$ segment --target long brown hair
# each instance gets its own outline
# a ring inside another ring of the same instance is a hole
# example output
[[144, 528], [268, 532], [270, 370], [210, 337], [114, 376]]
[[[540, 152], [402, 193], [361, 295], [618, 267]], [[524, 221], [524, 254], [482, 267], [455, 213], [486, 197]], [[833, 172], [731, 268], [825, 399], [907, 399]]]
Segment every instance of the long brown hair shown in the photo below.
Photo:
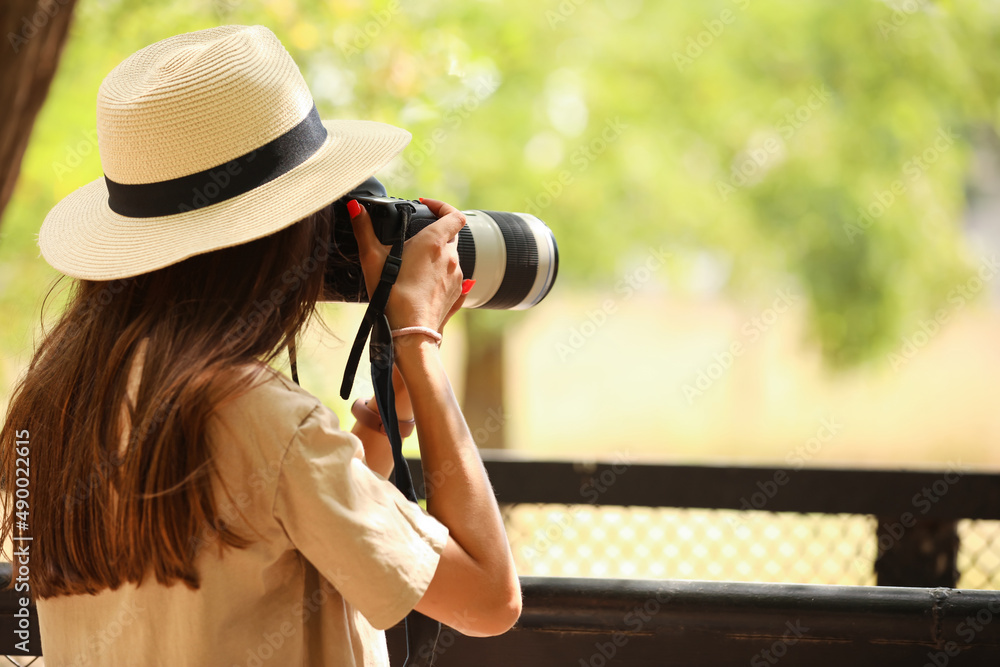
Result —
[[[204, 433], [215, 406], [249, 388], [247, 364], [260, 370], [284, 348], [311, 317], [322, 292], [330, 229], [329, 207], [269, 236], [244, 244], [203, 254], [146, 274], [114, 281], [78, 281], [64, 313], [36, 350], [27, 372], [15, 388], [0, 436], [0, 485], [4, 490], [0, 543], [10, 536], [31, 535], [29, 585], [34, 598], [97, 592], [129, 582], [140, 584], [150, 564], [159, 583], [170, 586], [179, 579], [194, 590], [200, 586], [194, 561], [203, 531], [211, 530], [220, 547], [246, 548], [252, 540], [233, 531], [218, 514], [210, 477], [217, 474]], [[141, 379], [134, 403], [127, 394], [129, 370], [141, 345], [144, 349]], [[28, 479], [28, 506], [10, 507], [19, 475]], [[124, 455], [118, 456], [123, 437], [128, 439]]]

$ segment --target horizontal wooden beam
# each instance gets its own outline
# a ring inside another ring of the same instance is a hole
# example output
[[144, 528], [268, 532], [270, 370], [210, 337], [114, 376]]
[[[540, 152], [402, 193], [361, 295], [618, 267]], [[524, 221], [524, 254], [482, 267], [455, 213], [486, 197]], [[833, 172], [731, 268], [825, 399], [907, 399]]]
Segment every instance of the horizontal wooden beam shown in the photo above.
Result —
[[1000, 647], [1000, 592], [961, 589], [665, 580], [636, 580], [577, 578], [523, 577], [524, 599], [529, 600], [518, 626], [539, 629], [636, 631], [641, 619], [642, 633], [671, 634], [682, 628], [709, 630], [748, 637], [777, 638], [787, 634], [789, 621], [809, 628], [801, 633], [803, 639], [842, 640], [925, 644], [929, 646], [951, 640], [964, 641], [959, 625], [967, 618], [983, 612], [995, 620], [976, 632], [976, 643]]
[[[699, 465], [672, 465], [619, 462], [584, 462], [521, 460], [504, 453], [483, 450], [483, 458], [498, 499], [501, 503], [542, 503], [724, 509], [755, 509], [764, 511], [839, 514], [861, 514], [919, 520], [923, 518], [1000, 520], [1000, 474], [957, 469], [936, 471]], [[419, 462], [411, 459], [409, 463], [419, 489], [423, 487]]]
[[[538, 665], [656, 667], [703, 665], [769, 665], [823, 667], [841, 667], [845, 664], [947, 664], [960, 655], [960, 664], [1000, 664], [1000, 592], [966, 590], [685, 581], [614, 580], [523, 577], [524, 611], [515, 629], [503, 636], [483, 639], [468, 638], [446, 628], [439, 641], [437, 666], [444, 667], [473, 664], [483, 667], [517, 664]], [[400, 664], [405, 651], [402, 630], [398, 626], [386, 633], [394, 666]]]
[[[960, 664], [1000, 664], [1000, 593], [994, 591], [719, 582], [586, 579], [523, 577], [524, 608], [515, 630], [496, 638], [473, 639], [445, 627], [437, 648], [439, 667], [475, 664], [480, 667], [562, 665], [652, 667], [707, 665], [773, 665], [780, 659], [782, 666], [841, 667], [845, 664], [950, 664], [951, 658], [962, 657]], [[15, 593], [0, 592], [0, 654], [18, 654], [14, 648], [17, 604]], [[386, 633], [393, 665], [400, 665], [405, 654], [403, 632], [398, 625]], [[10, 564], [0, 564], [0, 587], [10, 578]], [[32, 647], [38, 647], [38, 629], [32, 605]]]

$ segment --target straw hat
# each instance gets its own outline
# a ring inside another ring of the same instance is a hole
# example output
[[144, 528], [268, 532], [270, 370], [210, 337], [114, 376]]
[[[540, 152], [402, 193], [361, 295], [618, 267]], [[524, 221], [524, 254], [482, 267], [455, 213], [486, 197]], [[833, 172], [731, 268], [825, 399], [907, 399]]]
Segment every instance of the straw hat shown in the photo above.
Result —
[[58, 203], [44, 219], [38, 241], [43, 257], [56, 269], [75, 278], [110, 280], [150, 272], [194, 255], [251, 241], [275, 232], [328, 205], [386, 165], [410, 140], [409, 132], [383, 123], [349, 120], [321, 121], [305, 82], [290, 55], [271, 31], [261, 26], [225, 26], [172, 37], [138, 51], [115, 68], [103, 81], [97, 99], [97, 135], [104, 176], [82, 187]]

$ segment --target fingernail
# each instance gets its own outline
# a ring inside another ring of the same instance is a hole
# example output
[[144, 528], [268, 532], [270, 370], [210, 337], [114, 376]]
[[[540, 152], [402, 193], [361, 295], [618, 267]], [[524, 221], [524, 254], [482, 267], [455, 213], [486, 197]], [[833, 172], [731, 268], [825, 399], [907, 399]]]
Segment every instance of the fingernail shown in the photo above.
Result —
[[467, 295], [471, 291], [476, 281], [472, 279], [467, 279], [463, 281], [462, 286], [461, 295]]
[[423, 204], [424, 203], [424, 199], [422, 198], [418, 198], [418, 201]]
[[349, 214], [352, 219], [358, 215], [359, 215], [362, 209], [361, 205], [357, 201], [352, 199], [347, 204]]

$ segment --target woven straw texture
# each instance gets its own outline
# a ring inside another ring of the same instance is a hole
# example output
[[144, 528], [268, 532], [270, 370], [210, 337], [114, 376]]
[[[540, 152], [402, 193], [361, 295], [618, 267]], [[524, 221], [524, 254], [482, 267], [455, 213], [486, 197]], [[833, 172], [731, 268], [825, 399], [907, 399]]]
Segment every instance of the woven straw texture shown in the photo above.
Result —
[[[97, 99], [98, 143], [105, 175], [123, 184], [156, 183], [218, 167], [277, 138], [299, 124], [313, 107], [312, 97], [294, 61], [271, 31], [264, 27], [227, 26], [171, 37], [138, 51], [120, 64], [103, 81]], [[102, 177], [68, 195], [49, 212], [39, 232], [39, 245], [46, 260], [56, 269], [75, 278], [110, 280], [152, 271], [201, 253], [246, 242], [271, 234], [324, 207], [385, 166], [411, 139], [407, 131], [374, 121], [322, 121], [329, 134], [321, 148], [298, 167], [244, 194], [182, 214], [136, 219], [115, 213], [108, 207], [108, 189]]]

